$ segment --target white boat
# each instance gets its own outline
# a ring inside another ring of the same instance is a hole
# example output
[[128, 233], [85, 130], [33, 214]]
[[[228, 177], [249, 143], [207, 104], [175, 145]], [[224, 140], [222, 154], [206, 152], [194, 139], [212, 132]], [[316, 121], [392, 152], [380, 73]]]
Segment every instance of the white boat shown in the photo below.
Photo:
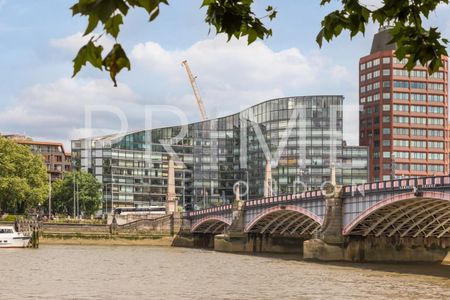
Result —
[[14, 227], [12, 226], [0, 226], [0, 248], [22, 248], [27, 247], [30, 242], [31, 238], [31, 237], [22, 233], [16, 231]]

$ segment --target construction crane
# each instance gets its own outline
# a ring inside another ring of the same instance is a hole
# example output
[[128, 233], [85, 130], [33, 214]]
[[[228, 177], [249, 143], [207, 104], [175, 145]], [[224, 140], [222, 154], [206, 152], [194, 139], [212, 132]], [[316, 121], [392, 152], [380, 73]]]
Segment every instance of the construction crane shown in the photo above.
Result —
[[188, 64], [187, 60], [184, 60], [183, 62], [182, 60], [182, 64], [185, 68], [189, 78], [194, 94], [196, 98], [197, 102], [200, 112], [202, 120], [203, 121], [207, 120], [208, 119], [204, 105], [203, 101], [200, 95], [199, 90], [196, 83], [196, 77], [194, 77], [192, 73]]

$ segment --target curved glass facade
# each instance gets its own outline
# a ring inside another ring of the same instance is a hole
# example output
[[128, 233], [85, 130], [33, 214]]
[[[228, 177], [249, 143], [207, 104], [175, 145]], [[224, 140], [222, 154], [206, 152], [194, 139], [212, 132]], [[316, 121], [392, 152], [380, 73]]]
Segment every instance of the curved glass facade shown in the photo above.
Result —
[[[263, 102], [233, 115], [186, 125], [139, 131], [117, 136], [107, 136], [72, 141], [73, 163], [75, 168], [83, 168], [94, 174], [104, 185], [104, 197], [106, 210], [111, 207], [111, 197], [115, 206], [145, 206], [164, 203], [166, 199], [168, 180], [168, 161], [171, 156], [175, 162], [175, 176], [176, 194], [181, 202], [199, 207], [228, 203], [235, 199], [233, 186], [240, 180], [243, 185], [248, 182], [250, 199], [263, 196], [267, 162], [270, 162], [272, 193], [276, 195], [298, 192], [305, 189], [318, 188], [331, 177], [331, 167], [335, 166], [337, 183], [344, 184], [361, 183], [367, 181], [367, 148], [353, 146], [351, 151], [346, 150], [342, 138], [342, 96], [305, 96], [275, 99]], [[358, 158], [358, 164], [351, 163], [353, 155]], [[350, 172], [344, 170], [349, 168], [357, 169]], [[245, 186], [240, 192], [245, 194]]]

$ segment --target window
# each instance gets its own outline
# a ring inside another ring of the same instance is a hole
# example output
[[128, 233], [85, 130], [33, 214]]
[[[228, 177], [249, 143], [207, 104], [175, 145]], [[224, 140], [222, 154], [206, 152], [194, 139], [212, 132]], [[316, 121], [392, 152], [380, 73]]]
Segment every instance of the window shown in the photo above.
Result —
[[383, 122], [384, 123], [390, 123], [390, 116], [383, 116], [383, 120], [382, 118]]
[[410, 145], [412, 146], [410, 147], [419, 148], [425, 148], [426, 146], [426, 142], [424, 141], [411, 141]]
[[394, 123], [409, 123], [409, 117], [399, 116], [394, 116]]
[[374, 60], [373, 61], [373, 66], [378, 66], [380, 63], [380, 59], [378, 58]]
[[373, 97], [373, 101], [379, 101], [380, 99], [380, 94], [378, 93], [376, 94], [374, 94]]
[[372, 84], [368, 84], [366, 87], [367, 92], [368, 91], [371, 91], [372, 89]]
[[443, 154], [441, 153], [428, 153], [428, 159], [431, 160], [441, 160], [441, 162], [444, 158]]
[[404, 105], [394, 104], [393, 106], [393, 110], [396, 111], [408, 112], [409, 111], [409, 107], [408, 105]]
[[390, 99], [390, 93], [383, 93], [383, 99], [386, 100]]
[[401, 159], [409, 159], [409, 152], [403, 152], [399, 151], [401, 152], [393, 152], [395, 158], [398, 159], [396, 158]]
[[426, 136], [426, 130], [424, 129], [416, 129], [412, 128], [411, 131], [411, 136]]
[[409, 169], [409, 164], [396, 163], [395, 165], [395, 169], [399, 170], [403, 170], [408, 171]]
[[394, 135], [403, 135], [408, 136], [409, 134], [409, 129], [407, 128], [394, 128]]
[[400, 100], [409, 100], [409, 94], [407, 93], [402, 93], [394, 92], [393, 95], [393, 99]]
[[426, 165], [424, 164], [411, 164], [410, 167], [411, 171], [426, 171]]
[[444, 135], [444, 134], [443, 130], [428, 130], [428, 136], [431, 137], [443, 137]]
[[390, 76], [390, 69], [383, 69], [382, 71], [382, 75], [385, 76]]
[[407, 77], [409, 77], [409, 74], [407, 70], [401, 69], [394, 69], [393, 72], [394, 76]]
[[420, 70], [412, 70], [410, 73], [411, 78], [412, 77], [421, 78], [426, 78], [426, 71]]
[[420, 82], [410, 82], [410, 88], [413, 89], [426, 89], [426, 83]]
[[391, 58], [389, 57], [383, 57], [382, 59], [382, 63], [385, 64], [390, 64]]
[[443, 91], [444, 89], [444, 85], [440, 83], [428, 83], [428, 89], [431, 90], [436, 90]]
[[383, 152], [383, 158], [390, 158], [391, 157], [391, 153], [389, 152]]
[[373, 72], [373, 78], [376, 78], [380, 76], [380, 72], [381, 71], [377, 70]]
[[367, 102], [370, 102], [368, 103], [372, 102], [373, 97], [371, 96], [367, 96], [366, 100], [367, 98]]
[[398, 60], [398, 58], [396, 57], [394, 57], [394, 63], [397, 64], [405, 64], [407, 63], [407, 59], [405, 58], [401, 59], [403, 60]]
[[362, 82], [366, 80], [366, 76], [365, 75], [361, 75], [360, 78], [361, 83]]
[[429, 96], [428, 94], [428, 101], [431, 102], [443, 102], [444, 98], [443, 95], [434, 95], [430, 94]]
[[427, 156], [425, 152], [411, 152], [410, 157], [412, 158], [410, 159], [426, 160], [426, 156]]
[[390, 140], [383, 140], [382, 144], [384, 144], [382, 145], [386, 147], [390, 146]]
[[388, 104], [384, 104], [383, 107], [383, 111], [390, 111], [390, 105]]
[[430, 78], [439, 79], [443, 79], [444, 77], [444, 72], [440, 71], [436, 72], [432, 74], [429, 76]]
[[431, 148], [439, 149], [443, 149], [443, 144], [444, 146], [443, 142], [435, 142], [429, 141], [428, 143], [428, 147]]
[[428, 165], [428, 171], [433, 172], [443, 172], [444, 170], [443, 165]]
[[401, 88], [409, 88], [409, 83], [406, 81], [394, 81], [394, 87]]
[[442, 125], [445, 123], [443, 122], [444, 120], [440, 118], [428, 118], [428, 125]]
[[368, 68], [371, 68], [372, 66], [372, 61], [368, 61], [366, 64], [367, 69]]
[[365, 86], [361, 86], [360, 88], [360, 92], [363, 93], [367, 92], [366, 91], [366, 87]]
[[375, 82], [374, 84], [373, 82], [373, 89], [378, 89], [380, 87], [380, 83], [379, 82]]
[[383, 81], [383, 86], [382, 84], [383, 88], [389, 88], [390, 86], [390, 81]]
[[423, 124], [425, 125], [426, 123], [427, 118], [426, 120], [426, 118], [418, 117], [411, 117], [411, 124]]
[[383, 135], [390, 135], [390, 128], [383, 128]]
[[412, 105], [411, 108], [411, 112], [424, 113], [426, 113], [427, 109], [426, 110], [426, 106], [416, 105]]
[[428, 112], [430, 113], [439, 114], [444, 114], [444, 108], [442, 107], [429, 106], [428, 108]]
[[407, 140], [394, 140], [393, 145], [396, 147], [409, 147], [409, 141]]
[[426, 101], [426, 94], [412, 93], [411, 94], [411, 100], [415, 101], [419, 101], [424, 102]]
[[361, 63], [363, 64], [360, 64], [360, 70], [365, 70], [366, 66], [365, 63]]
[[360, 99], [360, 103], [365, 103], [366, 102], [366, 98], [365, 97], [361, 97]]

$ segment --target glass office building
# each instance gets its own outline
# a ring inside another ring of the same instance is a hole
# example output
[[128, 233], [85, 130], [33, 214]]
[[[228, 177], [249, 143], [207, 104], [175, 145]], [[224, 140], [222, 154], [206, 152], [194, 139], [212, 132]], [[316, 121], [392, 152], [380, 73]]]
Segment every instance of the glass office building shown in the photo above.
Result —
[[[266, 165], [270, 163], [273, 195], [281, 195], [319, 187], [330, 179], [332, 165], [336, 170], [336, 181], [340, 184], [362, 183], [367, 181], [367, 148], [353, 146], [347, 149], [342, 139], [342, 96], [304, 96], [269, 100], [232, 115], [186, 125], [145, 130], [119, 135], [112, 135], [72, 141], [73, 165], [74, 169], [84, 169], [96, 176], [103, 185], [104, 210], [109, 211], [112, 206], [144, 206], [164, 204], [167, 195], [169, 158], [174, 159], [176, 193], [180, 203], [189, 204], [193, 207], [202, 207], [232, 202], [235, 198], [235, 184], [241, 180], [242, 198], [247, 198], [245, 185], [248, 181], [250, 199], [264, 196]], [[357, 168], [349, 173], [346, 168]]]

